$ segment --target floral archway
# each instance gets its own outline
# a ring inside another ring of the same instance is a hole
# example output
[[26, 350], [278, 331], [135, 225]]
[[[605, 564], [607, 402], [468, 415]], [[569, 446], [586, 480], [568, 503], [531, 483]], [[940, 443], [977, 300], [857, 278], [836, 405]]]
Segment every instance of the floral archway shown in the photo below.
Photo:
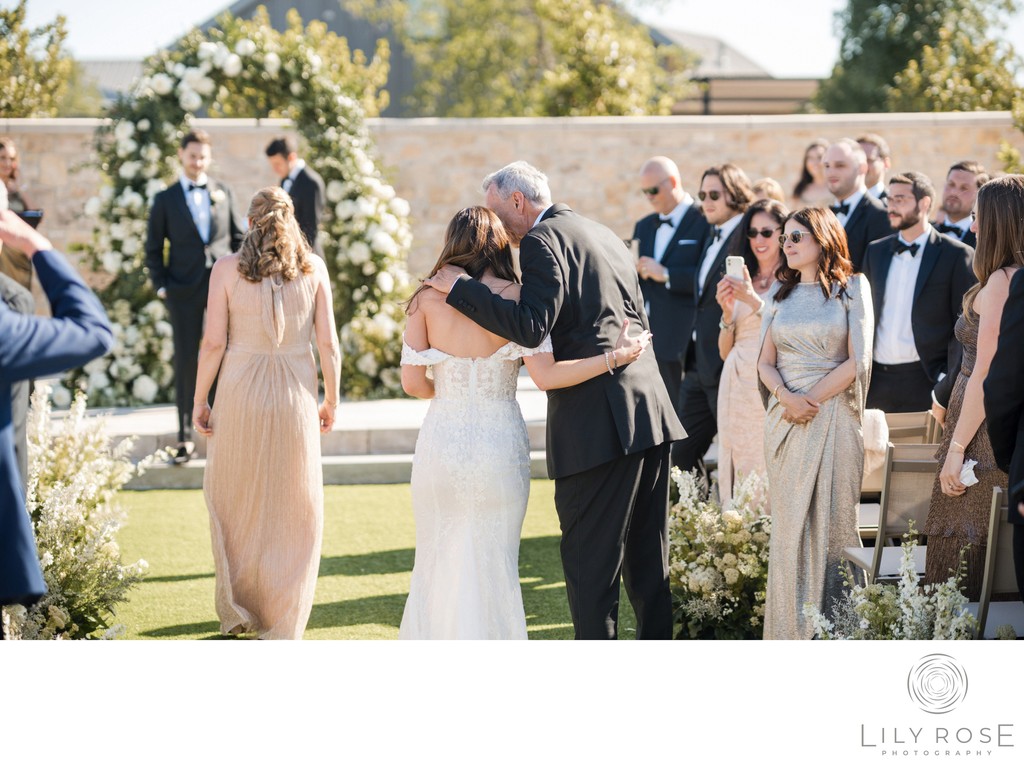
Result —
[[100, 167], [109, 182], [86, 205], [86, 213], [99, 221], [86, 252], [86, 264], [107, 280], [99, 294], [115, 325], [116, 346], [111, 354], [70, 373], [53, 394], [57, 405], [70, 401], [71, 389], [85, 387], [92, 406], [128, 406], [172, 400], [173, 351], [166, 309], [154, 293], [142, 266], [150, 201], [177, 172], [176, 148], [196, 113], [204, 109], [212, 116], [288, 116], [305, 142], [304, 156], [325, 180], [327, 201], [321, 227], [325, 257], [332, 279], [336, 316], [343, 353], [343, 393], [353, 398], [390, 396], [399, 391], [401, 301], [410, 283], [404, 263], [412, 240], [407, 202], [397, 196], [377, 165], [373, 143], [365, 124], [366, 111], [375, 112], [387, 95], [377, 96], [387, 73], [387, 48], [382, 44], [370, 62], [317, 21], [304, 28], [296, 12], [289, 15], [289, 29], [281, 34], [271, 27], [264, 8], [250, 21], [222, 15], [215, 30], [194, 30], [173, 49], [150, 58], [132, 95], [115, 104], [95, 139]]

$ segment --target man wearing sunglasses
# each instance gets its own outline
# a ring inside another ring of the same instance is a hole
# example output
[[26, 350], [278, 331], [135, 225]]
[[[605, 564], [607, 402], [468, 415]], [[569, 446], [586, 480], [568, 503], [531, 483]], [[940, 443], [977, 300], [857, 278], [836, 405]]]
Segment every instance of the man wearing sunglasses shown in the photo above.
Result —
[[850, 138], [843, 138], [829, 146], [823, 158], [827, 186], [836, 199], [836, 204], [831, 208], [846, 231], [849, 252], [855, 273], [861, 271], [865, 252], [869, 243], [893, 233], [885, 206], [868, 193], [865, 182], [868, 166], [866, 155], [860, 144]]
[[870, 282], [875, 315], [877, 319], [871, 380], [867, 398], [867, 407], [888, 412], [916, 412], [930, 409], [932, 387], [949, 371], [958, 347], [953, 334], [964, 294], [976, 280], [971, 269], [974, 252], [972, 248], [934, 229], [927, 220], [936, 192], [928, 176], [912, 171], [893, 176], [888, 186], [888, 216], [897, 233], [872, 243], [867, 248], [863, 269]]
[[636, 223], [631, 239], [639, 244], [637, 269], [653, 336], [654, 351], [660, 371], [674, 405], [678, 411], [680, 386], [683, 374], [682, 354], [685, 338], [684, 328], [692, 327], [695, 310], [695, 276], [702, 245], [707, 236], [708, 224], [700, 208], [682, 186], [680, 173], [675, 163], [667, 157], [657, 156], [645, 162], [640, 171], [641, 190], [654, 212]]
[[680, 392], [679, 416], [688, 438], [673, 445], [673, 464], [685, 471], [697, 469], [701, 475], [705, 490], [709, 487], [707, 470], [703, 459], [717, 432], [718, 387], [724, 363], [719, 351], [718, 341], [722, 322], [722, 310], [716, 299], [716, 286], [725, 273], [725, 261], [735, 239], [746, 235], [737, 229], [747, 207], [755, 200], [750, 182], [745, 173], [735, 165], [729, 163], [704, 170], [698, 195], [706, 219], [712, 228], [705, 241], [698, 267], [694, 276], [695, 312], [693, 324], [684, 335], [681, 356], [684, 363], [684, 377]]

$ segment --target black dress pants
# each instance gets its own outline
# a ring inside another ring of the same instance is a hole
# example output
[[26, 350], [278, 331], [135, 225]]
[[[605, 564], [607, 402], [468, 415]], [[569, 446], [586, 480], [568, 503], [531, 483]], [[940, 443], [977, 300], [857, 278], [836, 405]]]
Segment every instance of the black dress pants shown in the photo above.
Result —
[[680, 389], [681, 383], [683, 376], [683, 366], [681, 362], [677, 360], [669, 360], [657, 359], [658, 366], [674, 409], [678, 413], [679, 409]]
[[934, 385], [925, 372], [920, 362], [892, 365], [875, 362], [872, 367], [870, 384], [865, 408], [881, 410], [886, 413], [919, 412], [931, 409], [931, 392]]
[[710, 487], [708, 471], [703, 459], [717, 433], [717, 416], [718, 386], [701, 386], [693, 355], [692, 343], [680, 391], [680, 396], [677, 414], [687, 434], [687, 438], [674, 443], [672, 449], [672, 464], [686, 473], [695, 469], [698, 473], [698, 481], [703, 487], [706, 494]]
[[[189, 441], [192, 435], [192, 418], [198, 363], [198, 355], [202, 337], [209, 287], [210, 269], [207, 269], [200, 287], [186, 299], [168, 297], [166, 301], [173, 333], [175, 397], [178, 414], [178, 442]], [[213, 395], [212, 389], [210, 397], [212, 403]]]
[[637, 639], [671, 639], [673, 621], [668, 564], [669, 444], [664, 444], [555, 480], [555, 502], [562, 533], [560, 550], [576, 639], [617, 639], [620, 578], [637, 617]]

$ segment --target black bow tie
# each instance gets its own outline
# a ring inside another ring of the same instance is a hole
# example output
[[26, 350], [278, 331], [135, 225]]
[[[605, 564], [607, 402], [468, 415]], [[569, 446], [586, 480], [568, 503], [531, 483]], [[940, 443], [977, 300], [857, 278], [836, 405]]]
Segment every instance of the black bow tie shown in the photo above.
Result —
[[720, 240], [722, 236], [722, 227], [712, 227], [712, 232], [713, 242], [716, 242]]
[[850, 203], [846, 202], [848, 203], [843, 203], [833, 206], [830, 208], [833, 213], [837, 215], [841, 214], [848, 215], [850, 211]]
[[959, 227], [950, 223], [944, 222], [936, 227], [936, 229], [939, 233], [954, 234], [957, 238], [961, 238], [963, 235], [963, 230]]
[[189, 184], [189, 191], [198, 190], [204, 190], [208, 187], [206, 183], [199, 184], [194, 182]]
[[663, 217], [659, 216], [660, 223], [659, 228], [662, 226], [669, 226], [670, 228], [673, 226], [672, 222], [671, 217]]
[[902, 241], [902, 240], [898, 238], [894, 241], [893, 248], [893, 253], [898, 254], [904, 252], [909, 252], [912, 257], [916, 256], [919, 247], [919, 243], [913, 243], [909, 244]]

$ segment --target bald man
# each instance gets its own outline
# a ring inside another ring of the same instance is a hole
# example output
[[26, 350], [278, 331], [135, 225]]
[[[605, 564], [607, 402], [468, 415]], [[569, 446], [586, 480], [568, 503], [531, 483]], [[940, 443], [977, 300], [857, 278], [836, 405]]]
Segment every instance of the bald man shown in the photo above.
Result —
[[829, 145], [823, 158], [826, 182], [830, 192], [835, 196], [836, 202], [831, 208], [846, 231], [850, 259], [855, 272], [861, 272], [865, 254], [869, 243], [893, 233], [885, 206], [868, 192], [865, 181], [868, 168], [867, 156], [859, 143], [848, 137]]
[[710, 228], [700, 208], [683, 188], [678, 168], [672, 160], [663, 156], [656, 156], [646, 161], [640, 169], [639, 186], [654, 212], [636, 222], [632, 237], [639, 245], [638, 273], [653, 336], [653, 345], [660, 372], [677, 412], [679, 407], [679, 394], [683, 371], [683, 361], [680, 357], [688, 329], [693, 326], [695, 311], [695, 279], [702, 245]]

